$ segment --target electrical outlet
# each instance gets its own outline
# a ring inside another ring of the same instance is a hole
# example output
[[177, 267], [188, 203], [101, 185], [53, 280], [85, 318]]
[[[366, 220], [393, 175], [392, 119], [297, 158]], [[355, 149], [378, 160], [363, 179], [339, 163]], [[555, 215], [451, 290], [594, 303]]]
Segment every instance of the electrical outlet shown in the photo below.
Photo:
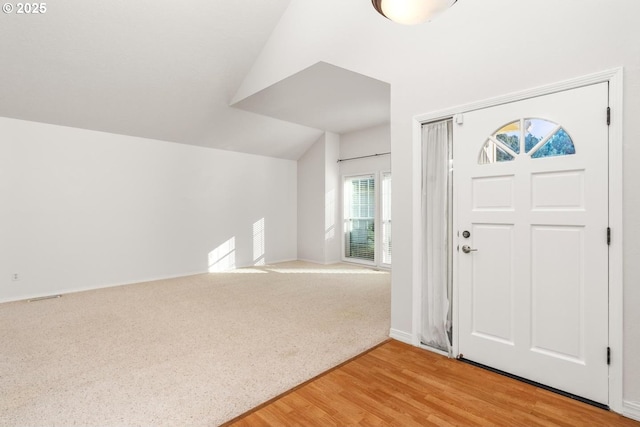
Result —
[[19, 281], [20, 279], [19, 275], [18, 273], [14, 273], [13, 275], [12, 273], [12, 281]]

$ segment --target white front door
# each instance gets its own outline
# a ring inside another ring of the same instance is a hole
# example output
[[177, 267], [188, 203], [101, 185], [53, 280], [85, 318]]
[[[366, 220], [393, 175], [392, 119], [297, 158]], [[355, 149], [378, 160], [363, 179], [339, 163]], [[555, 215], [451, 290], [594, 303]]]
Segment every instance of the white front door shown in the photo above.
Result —
[[454, 189], [456, 200], [455, 218], [458, 234], [456, 287], [458, 291], [458, 349], [463, 358], [598, 402], [608, 405], [608, 249], [607, 238], [608, 216], [608, 127], [606, 121], [608, 84], [603, 83], [465, 113], [461, 123], [454, 125]]

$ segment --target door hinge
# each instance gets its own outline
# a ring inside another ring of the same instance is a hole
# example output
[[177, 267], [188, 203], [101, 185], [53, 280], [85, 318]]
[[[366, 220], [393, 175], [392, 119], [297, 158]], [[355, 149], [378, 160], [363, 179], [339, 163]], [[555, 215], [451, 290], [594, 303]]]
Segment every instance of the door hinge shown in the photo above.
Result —
[[611, 123], [611, 108], [609, 107], [607, 107], [607, 114], [606, 112], [607, 120], [607, 125], [610, 125]]
[[611, 363], [611, 351], [610, 347], [607, 347], [607, 365], [610, 365]]
[[610, 245], [611, 243], [611, 228], [609, 227], [607, 227], [607, 245]]

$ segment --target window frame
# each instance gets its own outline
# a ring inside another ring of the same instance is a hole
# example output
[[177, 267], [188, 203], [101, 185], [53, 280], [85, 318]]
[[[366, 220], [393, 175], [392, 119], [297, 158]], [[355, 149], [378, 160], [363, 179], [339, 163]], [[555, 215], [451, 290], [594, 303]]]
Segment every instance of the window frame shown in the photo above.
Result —
[[380, 243], [379, 248], [379, 266], [390, 269], [392, 265], [393, 255], [393, 247], [391, 243], [389, 252], [391, 262], [387, 263], [385, 260], [384, 252], [385, 252], [383, 231], [384, 219], [384, 207], [383, 203], [385, 203], [383, 189], [384, 176], [389, 175], [391, 183], [390, 182], [389, 201], [389, 214], [390, 238], [392, 239], [393, 234], [392, 229], [392, 217], [393, 219], [391, 204], [393, 197], [393, 176], [391, 170], [383, 170], [379, 172], [380, 177], [379, 196], [379, 216], [380, 224], [378, 228], [380, 233], [379, 240]]
[[[383, 209], [382, 204], [382, 182], [384, 174], [389, 174], [392, 180], [393, 175], [391, 169], [385, 169], [380, 171], [359, 173], [353, 174], [345, 174], [341, 176], [341, 198], [342, 202], [341, 207], [341, 261], [349, 263], [353, 263], [373, 267], [391, 270], [392, 264], [383, 262], [383, 253], [384, 249], [383, 245], [382, 224]], [[370, 261], [363, 259], [348, 257], [346, 255], [345, 239], [346, 229], [346, 202], [345, 185], [347, 181], [355, 178], [373, 176], [374, 180], [374, 200], [375, 206], [374, 229], [374, 260]], [[391, 200], [393, 197], [393, 184], [391, 184]], [[392, 213], [390, 204], [391, 220], [392, 224]]]

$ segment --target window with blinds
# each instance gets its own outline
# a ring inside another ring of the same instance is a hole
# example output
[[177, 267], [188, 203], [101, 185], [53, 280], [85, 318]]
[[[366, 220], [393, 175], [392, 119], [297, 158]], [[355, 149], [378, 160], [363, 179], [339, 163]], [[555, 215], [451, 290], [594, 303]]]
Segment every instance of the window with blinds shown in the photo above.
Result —
[[384, 172], [381, 176], [382, 185], [381, 198], [382, 216], [381, 214], [382, 230], [382, 264], [391, 264], [391, 248], [392, 250], [391, 236], [391, 172]]
[[375, 175], [364, 175], [366, 176], [350, 177], [345, 179], [344, 190], [344, 205], [345, 211], [344, 215], [345, 227], [345, 257], [375, 262], [375, 232], [376, 202]]

